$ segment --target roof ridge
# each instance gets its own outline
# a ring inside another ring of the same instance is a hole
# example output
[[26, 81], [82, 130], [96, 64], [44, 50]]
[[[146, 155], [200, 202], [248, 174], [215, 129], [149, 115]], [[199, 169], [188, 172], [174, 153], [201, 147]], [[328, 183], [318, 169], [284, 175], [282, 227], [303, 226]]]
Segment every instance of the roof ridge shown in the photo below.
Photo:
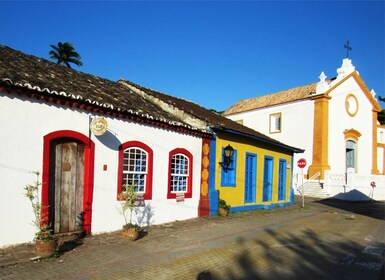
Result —
[[[268, 107], [275, 105], [287, 103], [292, 102], [299, 100], [310, 98], [311, 94], [315, 92], [317, 82], [313, 83], [309, 83], [301, 86], [294, 87], [276, 92], [258, 96], [246, 99], [240, 100], [227, 109], [222, 115], [229, 115], [242, 112], [249, 111], [256, 109]], [[256, 105], [257, 101], [264, 101], [257, 104]]]

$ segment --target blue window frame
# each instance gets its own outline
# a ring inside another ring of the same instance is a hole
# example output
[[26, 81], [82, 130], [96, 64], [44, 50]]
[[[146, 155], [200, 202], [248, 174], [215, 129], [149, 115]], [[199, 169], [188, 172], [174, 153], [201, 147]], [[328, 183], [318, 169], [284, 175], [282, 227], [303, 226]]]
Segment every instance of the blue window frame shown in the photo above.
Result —
[[[229, 167], [226, 168], [222, 167], [221, 170], [221, 186], [235, 187], [236, 185], [236, 168], [237, 156], [237, 152], [238, 151], [234, 150], [233, 156], [230, 162], [230, 163]], [[222, 148], [222, 162], [224, 162], [224, 148]]]

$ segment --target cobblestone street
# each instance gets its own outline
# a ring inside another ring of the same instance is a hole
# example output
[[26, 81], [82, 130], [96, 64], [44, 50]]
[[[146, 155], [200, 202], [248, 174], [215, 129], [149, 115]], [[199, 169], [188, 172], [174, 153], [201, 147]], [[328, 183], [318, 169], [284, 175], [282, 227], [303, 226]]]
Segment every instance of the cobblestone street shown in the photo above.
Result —
[[382, 267], [384, 262], [384, 202], [344, 203], [330, 200], [322, 201], [311, 201], [307, 199], [304, 209], [299, 202], [290, 207], [239, 213], [233, 213], [224, 218], [218, 217], [201, 218], [150, 227], [142, 235], [140, 239], [134, 242], [122, 239], [120, 232], [90, 236], [80, 239], [65, 242], [61, 240], [60, 253], [58, 257], [44, 260], [30, 260], [33, 256], [33, 246], [29, 244], [3, 250], [0, 259], [0, 279], [355, 279], [378, 280], [384, 278]]

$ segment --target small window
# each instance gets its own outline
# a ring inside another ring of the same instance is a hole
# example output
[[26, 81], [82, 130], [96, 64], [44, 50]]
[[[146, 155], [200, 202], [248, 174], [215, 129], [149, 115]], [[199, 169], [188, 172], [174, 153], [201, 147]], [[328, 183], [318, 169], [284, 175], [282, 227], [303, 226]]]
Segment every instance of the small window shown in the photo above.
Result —
[[179, 148], [170, 152], [169, 161], [169, 179], [167, 199], [177, 198], [175, 197], [180, 194], [183, 194], [185, 198], [192, 198], [192, 154], [184, 149]]
[[119, 162], [118, 185], [118, 196], [122, 191], [124, 185], [134, 185], [134, 189], [139, 195], [143, 195], [145, 199], [151, 199], [152, 193], [152, 150], [146, 145], [140, 142], [132, 141], [122, 144], [119, 150]]
[[276, 133], [281, 132], [281, 113], [275, 113], [270, 115], [270, 133]]
[[356, 143], [353, 141], [352, 140], [348, 140], [346, 143], [346, 168], [356, 168]]
[[[225, 186], [234, 187], [236, 186], [236, 166], [237, 156], [237, 152], [235, 149], [231, 160], [230, 161], [230, 165], [226, 168], [222, 167], [221, 170], [221, 186]], [[226, 161], [225, 160], [224, 155], [224, 148], [222, 148], [222, 162]]]

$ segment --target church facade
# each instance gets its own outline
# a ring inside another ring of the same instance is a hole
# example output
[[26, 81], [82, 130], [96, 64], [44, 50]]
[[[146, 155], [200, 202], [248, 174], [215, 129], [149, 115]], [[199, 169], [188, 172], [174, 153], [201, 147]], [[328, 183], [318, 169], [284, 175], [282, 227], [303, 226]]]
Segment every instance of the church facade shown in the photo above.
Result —
[[225, 116], [253, 129], [257, 130], [279, 141], [302, 148], [306, 151], [295, 156], [295, 163], [300, 159], [305, 159], [307, 165], [302, 169], [294, 163], [294, 190], [299, 194], [303, 192], [308, 195], [320, 197], [334, 197], [352, 200], [370, 199], [385, 200], [385, 142], [384, 137], [385, 127], [380, 125], [377, 120], [377, 115], [382, 109], [375, 97], [375, 92], [369, 90], [350, 59], [346, 58], [337, 70], [337, 78], [328, 79], [322, 71], [319, 82], [294, 88], [276, 93], [240, 101], [224, 112]]

